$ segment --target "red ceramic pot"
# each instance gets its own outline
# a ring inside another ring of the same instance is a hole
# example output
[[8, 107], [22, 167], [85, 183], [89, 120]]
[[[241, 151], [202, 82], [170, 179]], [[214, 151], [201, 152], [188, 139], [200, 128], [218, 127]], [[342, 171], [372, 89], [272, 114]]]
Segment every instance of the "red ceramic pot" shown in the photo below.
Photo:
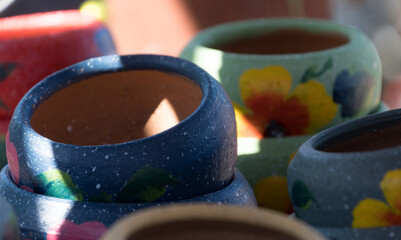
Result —
[[88, 58], [115, 53], [114, 45], [108, 30], [101, 22], [87, 15], [83, 15], [77, 10], [67, 10], [65, 11], [58, 11], [16, 16], [0, 19], [0, 119], [11, 118], [14, 108], [25, 93], [35, 84], [48, 75], [63, 68]]

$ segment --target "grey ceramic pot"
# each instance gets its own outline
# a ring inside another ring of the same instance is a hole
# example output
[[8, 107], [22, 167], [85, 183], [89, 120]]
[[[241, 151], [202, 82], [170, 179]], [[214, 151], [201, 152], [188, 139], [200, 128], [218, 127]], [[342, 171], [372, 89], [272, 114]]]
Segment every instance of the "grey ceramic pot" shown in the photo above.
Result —
[[8, 202], [1, 198], [0, 199], [0, 239], [9, 240], [15, 240], [19, 239], [19, 233], [17, 219], [15, 214], [12, 208]]
[[59, 237], [67, 239], [90, 240], [98, 239], [109, 227], [112, 224], [119, 219], [140, 209], [166, 204], [203, 202], [204, 203], [227, 205], [235, 205], [245, 207], [256, 207], [256, 201], [251, 188], [241, 173], [236, 169], [234, 177], [230, 184], [221, 190], [193, 198], [174, 202], [134, 203], [101, 203], [77, 201], [70, 200], [51, 197], [34, 193], [20, 188], [12, 181], [8, 166], [7, 166], [0, 172], [0, 196], [10, 202], [15, 210], [18, 218], [21, 235], [21, 239], [53, 239], [50, 237]]
[[[233, 108], [227, 95], [221, 85], [206, 72], [191, 62], [173, 57], [154, 55], [140, 55], [122, 56], [112, 55], [87, 60], [68, 67], [49, 76], [32, 88], [22, 99], [15, 110], [6, 139], [8, 161], [14, 182], [21, 187], [29, 187], [37, 193], [68, 199], [103, 202], [139, 202], [172, 201], [199, 196], [220, 190], [229, 184], [234, 172], [237, 155], [236, 125]], [[164, 124], [169, 125], [158, 132], [148, 127], [148, 122], [160, 124], [149, 124], [159, 128]]]
[[387, 237], [399, 236], [401, 229], [397, 226], [401, 224], [400, 206], [401, 198], [401, 146], [401, 110], [393, 110], [368, 116], [335, 126], [319, 133], [311, 138], [303, 144], [289, 166], [287, 175], [290, 197], [297, 217], [320, 229], [325, 235], [335, 239], [350, 239], [359, 235], [372, 236], [372, 238], [362, 237], [362, 239], [383, 239]]

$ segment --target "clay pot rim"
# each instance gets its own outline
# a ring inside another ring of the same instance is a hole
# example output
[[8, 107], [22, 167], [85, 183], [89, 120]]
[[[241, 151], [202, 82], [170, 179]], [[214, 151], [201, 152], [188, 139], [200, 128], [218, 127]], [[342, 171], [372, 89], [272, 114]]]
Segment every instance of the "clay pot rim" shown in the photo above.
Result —
[[308, 161], [328, 161], [332, 160], [341, 161], [352, 161], [360, 159], [377, 161], [379, 155], [382, 162], [388, 157], [390, 158], [401, 154], [401, 145], [382, 149], [367, 151], [343, 152], [329, 152], [317, 149], [325, 144], [329, 144], [337, 142], [336, 139], [340, 140], [357, 135], [361, 134], [368, 131], [376, 126], [384, 127], [394, 125], [401, 124], [401, 108], [380, 113], [378, 113], [366, 116], [336, 125], [321, 132], [313, 136], [308, 140], [302, 144], [297, 154], [307, 156]]
[[85, 28], [91, 28], [104, 25], [100, 21], [93, 17], [82, 13], [78, 10], [60, 10], [56, 11], [42, 12], [15, 16], [6, 17], [0, 20], [0, 31], [1, 35], [0, 40], [6, 40], [10, 38], [19, 39], [34, 38], [49, 34], [49, 32], [56, 34], [69, 31], [79, 30]]
[[153, 226], [158, 226], [179, 221], [197, 220], [202, 221], [212, 220], [221, 222], [236, 223], [272, 229], [276, 230], [296, 239], [322, 240], [326, 239], [306, 224], [296, 219], [289, 219], [287, 215], [267, 209], [255, 208], [247, 208], [235, 206], [198, 203], [192, 204], [179, 204], [155, 207], [141, 210], [139, 212], [127, 216], [114, 223], [106, 234], [102, 236], [101, 240], [114, 239], [127, 239], [134, 234], [142, 230], [151, 228]]
[[[358, 47], [357, 39], [362, 38], [369, 39], [363, 33], [356, 28], [350, 25], [342, 24], [332, 21], [320, 19], [302, 18], [263, 18], [259, 19], [256, 19], [237, 21], [217, 25], [206, 29], [202, 31], [195, 36], [180, 54], [181, 55], [186, 51], [193, 49], [197, 51], [218, 55], [218, 54], [225, 58], [232, 59], [255, 59], [262, 60], [268, 58], [278, 60], [298, 59], [300, 57], [318, 57], [342, 52], [349, 48]], [[216, 39], [229, 33], [237, 31], [242, 34], [242, 31], [256, 31], [260, 29], [268, 29], [275, 30], [284, 29], [287, 28], [297, 28], [303, 30], [309, 30], [313, 32], [334, 33], [347, 37], [349, 42], [334, 48], [323, 50], [304, 53], [278, 54], [249, 54], [225, 52], [214, 48], [206, 47], [206, 44]]]
[[[112, 148], [134, 143], [142, 144], [155, 138], [172, 134], [184, 125], [188, 125], [192, 122], [196, 123], [198, 116], [207, 103], [213, 102], [209, 97], [213, 89], [212, 81], [215, 81], [207, 72], [191, 62], [184, 59], [169, 56], [153, 54], [134, 54], [132, 55], [114, 55], [104, 56], [88, 59], [65, 68], [46, 77], [27, 92], [17, 106], [14, 112], [21, 111], [20, 117], [25, 129], [27, 127], [30, 134], [49, 143], [54, 143], [64, 147], [95, 148]], [[96, 76], [103, 74], [128, 71], [134, 70], [153, 70], [177, 74], [186, 77], [198, 85], [202, 92], [202, 97], [199, 106], [186, 118], [177, 124], [166, 130], [151, 136], [120, 143], [97, 145], [78, 145], [59, 142], [50, 139], [40, 134], [33, 129], [30, 123], [31, 118], [34, 112], [39, 105], [50, 97], [56, 92], [71, 84]], [[35, 104], [35, 108], [27, 104], [31, 98]], [[52, 93], [43, 91], [42, 89], [50, 88], [54, 90]], [[127, 65], [123, 64], [128, 61]], [[18, 116], [13, 115], [13, 118]]]
[[[114, 202], [110, 203], [100, 202], [78, 201], [54, 197], [36, 193], [28, 191], [17, 186], [12, 179], [10, 170], [8, 164], [1, 169], [0, 174], [0, 187], [3, 183], [6, 187], [11, 189], [19, 195], [25, 195], [31, 199], [36, 198], [42, 198], [41, 202], [42, 201], [57, 202], [63, 204], [65, 204], [84, 209], [85, 205], [89, 204], [98, 208], [105, 207], [109, 209], [116, 207], [130, 207], [133, 209], [143, 207], [143, 208], [152, 206], [157, 205], [157, 206], [165, 204], [173, 204], [187, 201], [192, 202], [199, 202], [205, 201], [214, 195], [220, 195], [224, 196], [224, 192], [233, 192], [233, 190], [238, 189], [245, 183], [248, 184], [247, 180], [237, 168], [234, 171], [231, 181], [223, 188], [214, 192], [203, 194], [205, 195], [199, 195], [192, 198], [183, 198], [179, 200], [167, 201], [163, 201], [147, 203], [122, 203]], [[251, 189], [250, 185], [248, 189]]]

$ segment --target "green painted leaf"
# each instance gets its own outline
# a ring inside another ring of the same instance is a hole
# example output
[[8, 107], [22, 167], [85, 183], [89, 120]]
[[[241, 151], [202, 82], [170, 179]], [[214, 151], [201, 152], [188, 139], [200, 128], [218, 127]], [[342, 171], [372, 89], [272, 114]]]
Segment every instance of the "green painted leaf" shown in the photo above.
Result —
[[76, 186], [72, 181], [71, 177], [66, 173], [60, 170], [56, 169], [52, 169], [38, 175], [35, 182], [35, 192], [49, 196], [78, 201], [82, 201], [84, 199], [82, 193]]
[[324, 65], [320, 71], [317, 71], [317, 66], [312, 66], [307, 69], [303, 75], [300, 81], [302, 83], [304, 83], [310, 80], [320, 76], [333, 66], [333, 61], [331, 58], [327, 60]]
[[174, 186], [178, 181], [172, 176], [164, 169], [160, 168], [155, 168], [145, 165], [133, 174], [127, 182], [125, 186], [117, 196], [117, 202], [152, 202], [159, 198], [165, 193], [166, 189], [169, 185]]
[[3, 81], [10, 76], [18, 65], [16, 63], [10, 62], [8, 63], [0, 63], [0, 82]]
[[112, 202], [112, 195], [105, 193], [107, 192], [103, 192], [99, 194], [94, 196], [90, 196], [89, 199], [90, 202], [108, 203], [110, 203]]
[[312, 193], [308, 188], [306, 184], [301, 181], [298, 180], [294, 182], [294, 183], [291, 190], [291, 194], [292, 202], [296, 207], [300, 207], [305, 210], [309, 208], [311, 203], [313, 202], [317, 203]]

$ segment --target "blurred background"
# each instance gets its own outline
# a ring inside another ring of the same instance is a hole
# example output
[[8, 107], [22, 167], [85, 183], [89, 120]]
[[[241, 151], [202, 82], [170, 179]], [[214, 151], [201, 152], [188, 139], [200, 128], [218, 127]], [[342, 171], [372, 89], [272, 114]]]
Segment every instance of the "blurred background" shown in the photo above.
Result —
[[398, 93], [401, 89], [401, 0], [395, 0], [378, 1], [374, 0], [254, 0], [250, 1], [236, 0], [153, 0], [92, 0], [88, 1], [78, 0], [36, 0], [0, 0], [0, 17], [11, 16], [30, 13], [66, 9], [75, 9], [84, 7], [85, 11], [89, 11], [101, 18], [108, 25], [120, 54], [153, 53], [177, 56], [183, 48], [197, 32], [210, 26], [226, 22], [246, 19], [268, 17], [302, 17], [328, 19], [353, 25], [365, 32], [373, 41], [381, 57], [383, 66], [383, 99], [390, 108], [401, 108], [401, 98]]

